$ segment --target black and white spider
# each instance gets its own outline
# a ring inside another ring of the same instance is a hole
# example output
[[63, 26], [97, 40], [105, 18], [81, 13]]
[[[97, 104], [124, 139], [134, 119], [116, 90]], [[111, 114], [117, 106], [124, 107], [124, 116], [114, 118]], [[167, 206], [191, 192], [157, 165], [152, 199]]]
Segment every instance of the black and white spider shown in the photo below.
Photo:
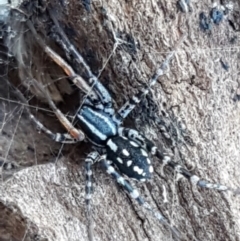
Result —
[[[50, 48], [46, 46], [36, 31], [30, 20], [27, 20], [27, 24], [38, 42], [44, 50], [58, 65], [62, 67], [74, 84], [87, 94], [86, 97], [76, 115], [79, 124], [83, 132], [75, 128], [67, 119], [55, 105], [41, 84], [33, 79], [33, 84], [43, 92], [46, 96], [49, 104], [60, 121], [67, 130], [67, 134], [54, 133], [45, 127], [29, 112], [30, 117], [36, 124], [39, 129], [43, 131], [55, 141], [63, 143], [74, 143], [77, 141], [82, 141], [85, 137], [97, 148], [86, 157], [86, 199], [88, 220], [90, 220], [91, 212], [90, 202], [92, 191], [92, 165], [97, 162], [101, 162], [108, 173], [124, 188], [126, 192], [142, 206], [150, 212], [163, 224], [172, 231], [174, 236], [179, 236], [178, 231], [170, 225], [166, 218], [158, 211], [154, 210], [140, 195], [124, 177], [124, 175], [135, 180], [143, 182], [151, 178], [154, 171], [151, 161], [151, 156], [156, 156], [161, 160], [163, 165], [169, 165], [176, 172], [182, 175], [186, 178], [193, 184], [201, 187], [223, 191], [231, 189], [221, 184], [210, 183], [193, 174], [172, 160], [170, 156], [167, 156], [160, 153], [154, 143], [136, 130], [122, 127], [122, 122], [149, 91], [151, 87], [155, 85], [159, 77], [163, 75], [175, 53], [175, 50], [168, 55], [162, 65], [150, 79], [148, 88], [142, 90], [136, 95], [130, 98], [119, 110], [115, 111], [110, 94], [97, 78], [92, 72], [81, 55], [70, 42], [59, 25], [51, 10], [49, 13], [54, 23], [59, 35], [57, 40], [65, 52], [69, 62], [73, 58], [79, 65], [83, 66], [86, 72], [87, 78], [83, 79], [69, 64]], [[90, 231], [91, 225], [89, 221], [89, 239], [94, 240]], [[102, 151], [101, 156], [97, 150], [99, 147]], [[25, 101], [24, 97], [19, 93], [20, 98]]]

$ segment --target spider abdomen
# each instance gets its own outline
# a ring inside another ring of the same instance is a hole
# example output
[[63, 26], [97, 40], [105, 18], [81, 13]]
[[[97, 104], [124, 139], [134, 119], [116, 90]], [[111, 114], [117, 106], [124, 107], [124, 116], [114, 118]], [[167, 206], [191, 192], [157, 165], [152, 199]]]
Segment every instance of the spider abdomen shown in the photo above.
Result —
[[151, 178], [151, 175], [153, 171], [153, 166], [151, 165], [151, 161], [146, 150], [140, 146], [135, 142], [125, 137], [121, 136], [117, 136], [108, 140], [107, 145], [107, 160], [111, 161], [116, 165], [120, 172], [131, 178], [142, 181], [144, 181]]
[[109, 115], [104, 112], [101, 110], [94, 109], [92, 106], [88, 106], [84, 105], [80, 110], [77, 116], [78, 116], [79, 122], [81, 127], [90, 141], [94, 144], [98, 146], [105, 146], [106, 141], [111, 137], [116, 135], [117, 133], [117, 126], [109, 116]]

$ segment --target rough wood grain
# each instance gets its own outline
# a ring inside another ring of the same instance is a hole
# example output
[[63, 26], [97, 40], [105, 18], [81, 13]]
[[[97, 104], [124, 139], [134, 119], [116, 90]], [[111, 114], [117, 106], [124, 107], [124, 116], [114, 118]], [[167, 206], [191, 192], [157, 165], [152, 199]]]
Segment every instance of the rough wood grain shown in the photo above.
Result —
[[[222, 183], [234, 188], [239, 187], [240, 163], [239, 133], [240, 125], [239, 86], [239, 65], [238, 34], [229, 24], [228, 18], [232, 20], [239, 9], [238, 2], [233, 3], [234, 8], [219, 25], [213, 25], [211, 32], [202, 32], [199, 27], [199, 14], [204, 11], [207, 15], [213, 6], [210, 0], [192, 1], [192, 13], [183, 13], [178, 10], [175, 1], [117, 1], [93, 1], [91, 14], [85, 11], [80, 1], [70, 1], [59, 15], [70, 39], [80, 50], [95, 73], [100, 75], [100, 79], [110, 91], [118, 107], [131, 95], [146, 82], [184, 32], [187, 36], [171, 64], [168, 72], [153, 89], [151, 95], [143, 101], [126, 122], [126, 126], [135, 126], [149, 137], [165, 152], [172, 153], [174, 159], [205, 179]], [[1, 124], [0, 149], [1, 159], [18, 163], [19, 171], [0, 184], [0, 215], [0, 240], [53, 240], [64, 241], [87, 240], [84, 197], [84, 158], [89, 150], [89, 145], [82, 143], [65, 147], [55, 143], [36, 131], [29, 122], [21, 106], [10, 102], [14, 99], [2, 84], [0, 96], [8, 101], [1, 99], [0, 118]], [[166, 168], [162, 171], [160, 162], [154, 158], [155, 173], [152, 180], [145, 184], [136, 184], [145, 198], [155, 207], [159, 209], [185, 236], [185, 240], [218, 241], [238, 241], [240, 236], [239, 196], [209, 190], [195, 189], [184, 179], [179, 179]], [[94, 184], [93, 207], [94, 232], [95, 240], [142, 241], [172, 240], [171, 235], [153, 218], [134, 203], [129, 198], [97, 164], [94, 170], [95, 180]], [[170, 141], [164, 139], [160, 131], [159, 121], [164, 121], [169, 124], [171, 139], [176, 141], [175, 147], [171, 147]], [[56, 120], [44, 112], [37, 112], [44, 123], [55, 130], [60, 130]], [[42, 60], [38, 66], [40, 72], [57, 72], [58, 68], [49, 60], [49, 69]], [[72, 103], [74, 108], [79, 95], [63, 96], [65, 103]], [[112, 31], [119, 40], [118, 46], [114, 45]], [[187, 132], [181, 131], [179, 121], [186, 126]], [[230, 65], [227, 72], [222, 66], [221, 61]], [[173, 126], [177, 127], [178, 133], [174, 133]], [[61, 104], [66, 112], [68, 107]], [[164, 112], [169, 115], [170, 119], [165, 117]], [[59, 78], [64, 74], [60, 71]]]

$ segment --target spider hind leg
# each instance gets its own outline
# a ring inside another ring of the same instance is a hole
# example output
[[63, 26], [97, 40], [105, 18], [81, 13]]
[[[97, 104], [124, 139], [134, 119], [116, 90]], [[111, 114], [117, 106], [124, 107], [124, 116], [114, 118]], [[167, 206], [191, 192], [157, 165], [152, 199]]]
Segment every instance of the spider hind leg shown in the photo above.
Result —
[[227, 190], [236, 192], [231, 188], [226, 186], [218, 183], [212, 183], [200, 178], [196, 175], [193, 174], [183, 167], [177, 163], [173, 161], [172, 160], [170, 156], [166, 155], [162, 155], [158, 150], [154, 143], [134, 129], [125, 128], [121, 127], [120, 129], [119, 127], [119, 135], [125, 136], [129, 138], [136, 142], [143, 147], [150, 153], [154, 156], [158, 157], [162, 162], [163, 166], [167, 165], [172, 168], [175, 172], [180, 174], [190, 181], [192, 185], [194, 185], [198, 186], [202, 188], [214, 189], [220, 191], [227, 191]]
[[103, 165], [107, 172], [109, 174], [116, 180], [118, 184], [119, 184], [123, 187], [127, 194], [129, 194], [132, 199], [136, 200], [137, 203], [149, 212], [156, 218], [157, 218], [159, 222], [165, 226], [166, 228], [170, 230], [174, 238], [178, 240], [181, 239], [181, 235], [179, 231], [169, 223], [167, 219], [157, 210], [154, 210], [149, 203], [146, 202], [140, 195], [137, 189], [134, 189], [130, 183], [119, 173], [115, 170], [115, 168], [111, 165], [111, 161], [103, 160], [102, 161]]
[[87, 221], [88, 223], [87, 228], [89, 241], [93, 241], [93, 233], [92, 220], [92, 216], [91, 203], [93, 190], [92, 179], [93, 172], [92, 171], [92, 167], [97, 161], [101, 160], [101, 157], [98, 152], [95, 151], [88, 154], [86, 159], [85, 160], [85, 175], [86, 179], [85, 192], [86, 212]]

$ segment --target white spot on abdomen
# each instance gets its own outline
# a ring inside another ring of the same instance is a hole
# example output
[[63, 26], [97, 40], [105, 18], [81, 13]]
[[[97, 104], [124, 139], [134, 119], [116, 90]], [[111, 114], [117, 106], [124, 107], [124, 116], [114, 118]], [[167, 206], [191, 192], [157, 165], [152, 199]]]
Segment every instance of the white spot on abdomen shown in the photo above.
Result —
[[141, 152], [143, 156], [148, 157], [148, 156], [147, 152], [143, 149], [141, 149]]
[[130, 155], [128, 151], [125, 149], [123, 149], [122, 152], [125, 156], [129, 156]]
[[117, 161], [122, 164], [123, 164], [123, 160], [121, 158], [117, 157]]
[[127, 160], [127, 165], [128, 167], [132, 165], [132, 161], [130, 159], [128, 162]]
[[138, 166], [134, 166], [133, 169], [133, 170], [139, 174], [140, 176], [143, 172], [143, 169], [139, 168]]

